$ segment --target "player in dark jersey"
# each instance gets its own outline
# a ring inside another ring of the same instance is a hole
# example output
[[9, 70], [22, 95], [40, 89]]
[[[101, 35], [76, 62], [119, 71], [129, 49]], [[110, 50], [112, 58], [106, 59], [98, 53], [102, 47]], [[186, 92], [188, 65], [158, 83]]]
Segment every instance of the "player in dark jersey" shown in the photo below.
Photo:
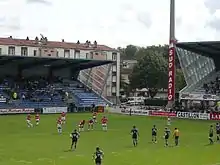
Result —
[[217, 141], [219, 141], [220, 139], [220, 124], [218, 123], [216, 123], [216, 129]]
[[95, 164], [97, 165], [101, 165], [102, 164], [102, 160], [104, 156], [104, 152], [99, 149], [101, 148], [97, 147], [95, 153], [93, 155], [93, 159], [95, 160]]
[[74, 130], [70, 135], [71, 139], [72, 139], [71, 150], [73, 149], [73, 145], [75, 150], [76, 149], [77, 143], [80, 136], [79, 132], [76, 131], [78, 130]]
[[209, 131], [209, 138], [210, 144], [213, 144], [214, 143], [213, 138], [214, 134], [213, 125], [211, 125]]
[[164, 131], [165, 147], [166, 146], [167, 148], [168, 144], [168, 140], [170, 136], [170, 130], [166, 127]]
[[157, 129], [155, 124], [152, 129], [152, 141], [153, 143], [157, 143]]
[[131, 131], [132, 138], [134, 147], [136, 147], [138, 143], [138, 139], [139, 133], [137, 128], [135, 127], [137, 126], [133, 126], [133, 129]]

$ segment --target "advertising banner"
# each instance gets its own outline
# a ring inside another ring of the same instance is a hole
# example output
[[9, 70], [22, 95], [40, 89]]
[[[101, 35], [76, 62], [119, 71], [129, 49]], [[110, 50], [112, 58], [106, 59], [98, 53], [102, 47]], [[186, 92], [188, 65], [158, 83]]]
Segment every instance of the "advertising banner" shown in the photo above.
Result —
[[[148, 116], [149, 115], [149, 111], [145, 110], [131, 110], [131, 115], [139, 115]], [[121, 112], [122, 114], [126, 114], [129, 115], [130, 113], [130, 109], [122, 109]]]
[[183, 93], [180, 95], [180, 99], [191, 100], [196, 100], [194, 101], [199, 100], [206, 100], [213, 101], [219, 99], [216, 95], [204, 94], [195, 94], [189, 93], [191, 94], [187, 93]]
[[35, 109], [31, 108], [25, 108], [23, 109], [0, 109], [0, 114], [20, 114], [27, 113], [25, 114], [30, 113], [34, 113], [35, 111]]
[[188, 119], [196, 119], [200, 120], [198, 119], [203, 120], [209, 120], [210, 119], [210, 115], [207, 113], [200, 113], [186, 112], [177, 112], [177, 118]]
[[220, 120], [220, 113], [210, 113], [210, 120]]
[[170, 116], [168, 117], [176, 117], [176, 113], [174, 112], [160, 111], [149, 111], [149, 116], [155, 116], [166, 117]]
[[169, 53], [168, 68], [168, 94], [167, 92], [168, 101], [174, 101], [175, 97], [175, 50], [174, 45], [172, 42], [169, 47]]
[[43, 108], [43, 113], [46, 114], [56, 113], [60, 113], [65, 112], [66, 114], [67, 110], [67, 107], [46, 107], [48, 108]]

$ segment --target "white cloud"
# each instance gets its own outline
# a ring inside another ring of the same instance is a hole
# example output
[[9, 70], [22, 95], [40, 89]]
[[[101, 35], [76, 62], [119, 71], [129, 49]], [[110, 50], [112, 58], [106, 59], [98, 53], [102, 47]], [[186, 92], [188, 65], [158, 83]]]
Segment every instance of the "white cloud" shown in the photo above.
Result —
[[[41, 33], [48, 37], [49, 40], [60, 40], [64, 38], [67, 41], [75, 41], [79, 40], [83, 42], [87, 40], [97, 40], [99, 43], [109, 45], [114, 47], [121, 46], [128, 44], [132, 44], [144, 46], [154, 44], [164, 44], [169, 42], [169, 0], [138, 0], [134, 1], [130, 0], [113, 0], [109, 1], [97, 0], [90, 1], [86, 0], [62, 0], [64, 1], [56, 0], [8, 0], [6, 1], [0, 0], [0, 16], [1, 14], [0, 23], [1, 34], [4, 36], [12, 35], [17, 37], [26, 38], [26, 36], [33, 38]], [[217, 35], [218, 31], [215, 16], [217, 19], [218, 11], [220, 7], [219, 0], [186, 0], [182, 1], [176, 1], [176, 38], [180, 41], [194, 41], [198, 39], [207, 40], [217, 40], [219, 35]]]

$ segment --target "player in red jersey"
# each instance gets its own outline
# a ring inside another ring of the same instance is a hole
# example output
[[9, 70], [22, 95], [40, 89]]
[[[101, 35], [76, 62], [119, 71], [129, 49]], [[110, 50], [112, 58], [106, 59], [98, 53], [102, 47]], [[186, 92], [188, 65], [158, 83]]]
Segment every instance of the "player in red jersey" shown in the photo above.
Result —
[[35, 116], [36, 125], [39, 125], [40, 119], [40, 115], [37, 113]]
[[93, 130], [94, 126], [94, 119], [90, 118], [92, 119], [89, 119], [88, 124], [88, 130]]
[[26, 118], [27, 123], [28, 127], [33, 127], [33, 124], [31, 122], [31, 115], [29, 113]]
[[64, 112], [62, 112], [61, 117], [62, 124], [65, 124], [66, 122], [66, 113]]
[[97, 113], [95, 111], [93, 114], [93, 117], [92, 117], [95, 124], [97, 121]]
[[60, 135], [62, 132], [62, 121], [60, 116], [57, 120], [57, 130]]
[[84, 131], [85, 120], [81, 120], [78, 126], [79, 126], [79, 132]]
[[103, 131], [107, 131], [107, 125], [108, 121], [107, 117], [103, 116], [102, 120], [101, 118], [102, 127]]

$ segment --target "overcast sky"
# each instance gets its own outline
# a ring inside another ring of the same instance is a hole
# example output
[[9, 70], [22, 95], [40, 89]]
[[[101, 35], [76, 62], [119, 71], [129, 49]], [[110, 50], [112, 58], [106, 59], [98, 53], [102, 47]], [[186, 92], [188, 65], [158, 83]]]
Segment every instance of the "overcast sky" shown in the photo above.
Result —
[[[15, 37], [26, 38], [26, 36], [33, 38], [41, 33], [48, 37], [49, 40], [60, 40], [64, 38], [67, 41], [75, 42], [79, 39], [82, 43], [87, 40], [91, 41], [96, 40], [101, 44], [105, 44], [113, 47], [124, 46], [128, 44], [143, 46], [155, 44], [164, 44], [168, 43], [169, 31], [169, 0], [94, 0], [0, 0], [0, 36], [7, 37], [11, 35]], [[176, 38], [180, 41], [217, 40], [220, 40], [220, 0], [176, 0]]]

